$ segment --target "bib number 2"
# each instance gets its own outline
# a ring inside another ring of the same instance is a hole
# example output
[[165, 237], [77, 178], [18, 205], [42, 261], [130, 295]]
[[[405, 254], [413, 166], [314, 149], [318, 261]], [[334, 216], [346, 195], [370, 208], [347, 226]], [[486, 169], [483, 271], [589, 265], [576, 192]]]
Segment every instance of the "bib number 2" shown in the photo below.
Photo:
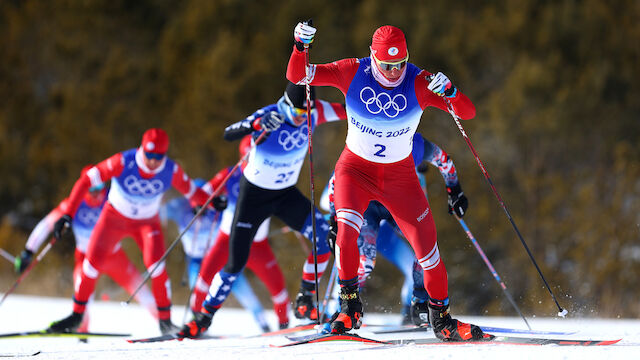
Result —
[[387, 156], [382, 153], [386, 150], [386, 146], [379, 144], [375, 144], [374, 147], [375, 147], [379, 150], [373, 154], [376, 156], [383, 157]]

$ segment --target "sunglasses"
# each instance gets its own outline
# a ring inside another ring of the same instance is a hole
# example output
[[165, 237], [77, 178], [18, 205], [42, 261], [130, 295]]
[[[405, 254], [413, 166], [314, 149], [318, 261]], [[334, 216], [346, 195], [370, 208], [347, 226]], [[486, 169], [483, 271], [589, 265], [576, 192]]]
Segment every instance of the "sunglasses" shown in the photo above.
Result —
[[159, 153], [145, 152], [145, 156], [150, 160], [161, 160], [164, 158], [165, 154], [163, 153]]
[[373, 57], [374, 59], [378, 65], [382, 70], [389, 71], [395, 68], [399, 70], [403, 69], [406, 65], [408, 61], [408, 56], [398, 61], [384, 61], [378, 60], [374, 55]]

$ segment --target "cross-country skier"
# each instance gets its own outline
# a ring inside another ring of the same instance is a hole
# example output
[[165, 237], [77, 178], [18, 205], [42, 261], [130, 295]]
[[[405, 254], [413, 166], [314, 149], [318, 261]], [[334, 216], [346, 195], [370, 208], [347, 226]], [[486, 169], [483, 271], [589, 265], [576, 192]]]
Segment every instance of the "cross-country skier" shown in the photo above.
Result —
[[[268, 289], [274, 305], [274, 311], [278, 319], [279, 329], [288, 328], [289, 321], [288, 312], [290, 307], [289, 302], [289, 295], [286, 289], [284, 276], [267, 239], [269, 228], [270, 218], [266, 218], [260, 225], [254, 237], [246, 267], [255, 273]], [[209, 291], [212, 280], [215, 274], [219, 272], [229, 259], [229, 236], [239, 193], [239, 186], [242, 175], [242, 170], [238, 170], [232, 173], [224, 186], [229, 200], [229, 205], [223, 212], [220, 226], [214, 245], [207, 253], [197, 280], [190, 304], [194, 314], [198, 313]], [[228, 167], [217, 173], [206, 186], [215, 188], [219, 187], [223, 179], [227, 177], [233, 167]], [[240, 142], [239, 150], [241, 159], [251, 148], [251, 136], [247, 135]], [[232, 290], [242, 305], [248, 298], [243, 294], [236, 293], [239, 282], [245, 278], [241, 274], [233, 285]], [[259, 322], [264, 332], [270, 331], [263, 314]], [[247, 165], [243, 163], [241, 168]]]
[[[253, 238], [264, 220], [273, 215], [277, 216], [291, 228], [310, 238], [312, 233], [311, 202], [295, 187], [308, 149], [308, 132], [305, 87], [288, 84], [284, 94], [276, 103], [264, 107], [245, 119], [226, 128], [224, 136], [226, 140], [237, 140], [252, 132], [255, 141], [261, 129], [270, 135], [251, 149], [248, 161], [239, 183], [239, 192], [229, 240], [229, 259], [224, 268], [215, 275], [208, 295], [195, 319], [183, 327], [180, 336], [197, 337], [209, 327], [214, 314], [222, 305], [233, 283], [248, 261]], [[318, 314], [313, 301], [315, 282], [313, 255], [309, 254], [303, 268], [303, 276], [294, 311], [295, 317], [317, 319]], [[315, 99], [312, 89], [311, 101], [312, 131], [318, 124], [347, 118], [343, 105]], [[330, 252], [326, 239], [328, 226], [320, 212], [315, 209], [316, 226], [318, 277], [322, 275], [328, 263]]]
[[[360, 255], [358, 274], [359, 287], [362, 287], [375, 266], [377, 253], [380, 253], [399, 269], [404, 274], [405, 278], [402, 289], [403, 317], [403, 324], [413, 323], [418, 326], [428, 323], [428, 295], [424, 287], [422, 271], [413, 252], [406, 242], [388, 210], [377, 201], [371, 201], [364, 214], [364, 222], [358, 238], [358, 244]], [[462, 190], [454, 163], [445, 151], [435, 144], [416, 132], [413, 137], [412, 156], [421, 186], [426, 194], [426, 179], [424, 175], [429, 164], [438, 168], [445, 182], [445, 186], [448, 194], [448, 210], [451, 214], [455, 213], [459, 217], [463, 217], [468, 207], [468, 201]], [[336, 226], [335, 217], [335, 208], [333, 202], [334, 177], [332, 177], [323, 194], [321, 204], [324, 208], [330, 211], [330, 231], [329, 240], [331, 246], [335, 243]]]
[[[171, 188], [175, 188], [189, 199], [193, 199], [199, 204], [204, 204], [208, 197], [204, 191], [196, 187], [181, 167], [166, 155], [169, 145], [169, 137], [163, 129], [153, 128], [143, 133], [141, 146], [114, 155], [93, 167], [77, 180], [71, 192], [66, 208], [61, 210], [64, 214], [53, 227], [57, 237], [67, 227], [72, 225], [72, 215], [76, 213], [82, 199], [89, 188], [111, 180], [111, 187], [108, 198], [90, 238], [82, 268], [82, 273], [73, 297], [73, 311], [71, 315], [50, 325], [48, 332], [67, 332], [76, 330], [82, 320], [87, 302], [94, 290], [99, 276], [104, 271], [110, 256], [118, 247], [121, 240], [127, 236], [131, 236], [142, 251], [144, 264], [149, 271], [155, 267], [165, 251], [164, 239], [158, 214], [163, 194]], [[170, 319], [171, 298], [170, 283], [164, 263], [162, 261], [151, 275], [152, 289], [158, 311], [159, 325], [162, 333], [172, 332], [176, 330]], [[213, 199], [214, 206], [220, 203], [219, 199]], [[221, 211], [224, 206], [217, 206]]]
[[389, 25], [378, 28], [373, 35], [370, 57], [344, 59], [327, 64], [306, 66], [304, 47], [313, 41], [316, 29], [306, 23], [298, 23], [294, 30], [295, 44], [287, 68], [287, 78], [294, 83], [336, 87], [345, 94], [348, 122], [346, 145], [336, 165], [335, 174], [335, 202], [338, 226], [336, 251], [341, 289], [341, 312], [331, 325], [332, 332], [341, 333], [361, 325], [363, 310], [358, 289], [358, 277], [359, 253], [357, 239], [364, 220], [363, 214], [371, 200], [377, 200], [387, 208], [410, 243], [424, 271], [424, 284], [430, 296], [429, 305], [431, 323], [437, 337], [445, 340], [464, 341], [480, 339], [486, 336], [479, 327], [453, 319], [448, 312], [449, 303], [447, 273], [438, 251], [435, 224], [427, 201], [416, 175], [411, 155], [412, 139], [425, 107], [434, 106], [443, 110], [447, 109], [446, 97], [462, 120], [475, 117], [475, 106], [442, 72], [432, 77], [430, 73], [408, 62], [408, 53], [404, 33], [399, 29]]
[[[72, 228], [76, 245], [74, 255], [75, 263], [73, 271], [74, 289], [81, 277], [82, 266], [91, 233], [106, 202], [108, 190], [104, 183], [89, 188], [73, 217]], [[63, 201], [37, 224], [29, 236], [25, 248], [15, 260], [15, 270], [21, 274], [32, 261], [34, 255], [54, 230], [54, 224], [63, 214], [63, 210], [68, 207], [68, 198]], [[135, 265], [131, 262], [122, 248], [118, 247], [105, 264], [105, 273], [128, 292], [132, 294], [143, 279]], [[157, 311], [153, 297], [148, 288], [144, 286], [135, 296], [136, 300], [149, 310], [153, 317], [157, 319]], [[89, 316], [86, 315], [77, 331], [87, 332], [89, 328]], [[82, 176], [93, 166], [87, 166], [81, 171]]]
[[[233, 208], [235, 199], [231, 199], [224, 212], [218, 212], [206, 210], [196, 219], [194, 223], [181, 238], [185, 256], [186, 267], [189, 286], [197, 295], [199, 288], [204, 288], [204, 293], [200, 299], [200, 303], [194, 305], [192, 300], [192, 308], [199, 310], [209, 285], [204, 286], [198, 276], [200, 271], [207, 266], [207, 261], [203, 259], [214, 247], [218, 249], [220, 225], [222, 214], [230, 211], [233, 217]], [[240, 275], [234, 284], [232, 292], [241, 305], [251, 312], [262, 331], [270, 331], [263, 308], [245, 276]], [[179, 233], [183, 231], [192, 219], [195, 211], [199, 210], [198, 205], [182, 197], [176, 197], [167, 202], [160, 210], [160, 216], [163, 221], [171, 220], [177, 224]], [[194, 179], [194, 184], [209, 193], [213, 191], [208, 182], [202, 179]], [[225, 255], [225, 260], [228, 253], [228, 245]], [[195, 284], [198, 284], [198, 288], [194, 289]], [[212, 273], [208, 281], [211, 282]]]

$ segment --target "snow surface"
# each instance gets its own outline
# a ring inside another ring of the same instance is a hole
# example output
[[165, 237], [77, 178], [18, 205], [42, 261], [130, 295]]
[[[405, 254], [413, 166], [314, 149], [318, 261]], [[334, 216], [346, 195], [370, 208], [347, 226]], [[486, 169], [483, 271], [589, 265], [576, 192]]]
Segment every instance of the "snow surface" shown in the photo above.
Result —
[[[605, 360], [640, 359], [640, 320], [528, 318], [533, 330], [559, 331], [577, 332], [572, 335], [548, 337], [574, 339], [623, 339], [618, 344], [609, 346], [578, 347], [574, 346], [525, 346], [492, 344], [482, 345], [444, 345], [428, 346], [410, 345], [395, 347], [347, 342], [338, 342], [297, 346], [285, 348], [275, 348], [270, 345], [286, 344], [288, 340], [282, 336], [260, 337], [249, 337], [260, 333], [251, 316], [241, 309], [224, 308], [216, 314], [209, 334], [227, 336], [227, 339], [174, 341], [145, 344], [131, 344], [120, 338], [101, 339], [94, 338], [85, 343], [69, 338], [28, 338], [0, 339], [0, 357], [13, 354], [23, 354], [41, 351], [34, 359], [92, 359], [96, 360], [129, 359], [221, 359], [250, 359], [255, 360], [278, 359], [372, 359], [497, 359], [514, 360], [537, 359], [594, 359]], [[61, 319], [71, 313], [71, 299], [10, 295], [0, 309], [0, 333], [44, 329], [51, 321]], [[99, 301], [90, 305], [91, 331], [104, 332], [132, 333], [131, 338], [147, 337], [159, 335], [156, 321], [142, 308], [135, 304], [124, 307], [117, 302], [105, 302]], [[504, 327], [527, 329], [521, 318], [456, 316], [462, 320], [473, 322], [482, 326]], [[368, 324], [397, 324], [400, 316], [365, 313], [364, 321]], [[358, 334], [380, 339], [405, 338], [410, 335], [375, 335], [363, 328]], [[182, 323], [183, 306], [174, 306], [173, 319], [174, 323]], [[277, 321], [272, 312], [268, 318], [273, 327]], [[433, 333], [429, 332], [422, 337], [433, 337]]]

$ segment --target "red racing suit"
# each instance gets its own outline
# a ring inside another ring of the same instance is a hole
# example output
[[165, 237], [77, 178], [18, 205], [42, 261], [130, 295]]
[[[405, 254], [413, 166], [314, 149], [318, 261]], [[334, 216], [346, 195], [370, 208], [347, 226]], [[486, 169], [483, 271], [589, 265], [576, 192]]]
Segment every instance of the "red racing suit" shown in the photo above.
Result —
[[[94, 166], [78, 179], [73, 188], [66, 207], [63, 212], [68, 215], [75, 214], [76, 210], [89, 188], [111, 180], [111, 187], [107, 201], [90, 238], [82, 268], [82, 272], [74, 293], [74, 312], [84, 313], [88, 299], [94, 291], [99, 275], [109, 268], [111, 255], [118, 251], [120, 241], [127, 236], [132, 237], [142, 252], [144, 264], [148, 270], [152, 270], [165, 252], [164, 239], [158, 214], [163, 194], [172, 187], [199, 204], [204, 204], [208, 197], [206, 193], [195, 185], [179, 165], [165, 157], [158, 169], [150, 170], [144, 165], [142, 149], [131, 149], [120, 153], [116, 154]], [[163, 261], [151, 276], [153, 294], [160, 319], [170, 319], [171, 296], [170, 283]]]
[[[424, 109], [430, 105], [446, 111], [446, 102], [427, 88], [430, 73], [408, 63], [405, 69], [407, 73], [403, 81], [395, 88], [383, 88], [375, 79], [371, 70], [371, 58], [345, 59], [326, 64], [305, 66], [305, 54], [294, 47], [287, 69], [287, 79], [298, 84], [309, 83], [315, 86], [332, 86], [341, 90], [345, 97], [348, 120], [348, 129], [346, 145], [336, 165], [335, 174], [335, 203], [338, 225], [336, 255], [341, 283], [351, 285], [357, 283], [359, 256], [357, 239], [364, 220], [362, 215], [371, 200], [377, 200], [387, 208], [410, 243], [423, 269], [425, 286], [432, 299], [443, 300], [448, 298], [447, 273], [439, 254], [435, 225], [429, 206], [416, 174], [411, 154], [413, 137]], [[471, 101], [459, 90], [454, 98], [450, 99], [453, 108], [463, 120], [475, 117], [475, 108]]]

